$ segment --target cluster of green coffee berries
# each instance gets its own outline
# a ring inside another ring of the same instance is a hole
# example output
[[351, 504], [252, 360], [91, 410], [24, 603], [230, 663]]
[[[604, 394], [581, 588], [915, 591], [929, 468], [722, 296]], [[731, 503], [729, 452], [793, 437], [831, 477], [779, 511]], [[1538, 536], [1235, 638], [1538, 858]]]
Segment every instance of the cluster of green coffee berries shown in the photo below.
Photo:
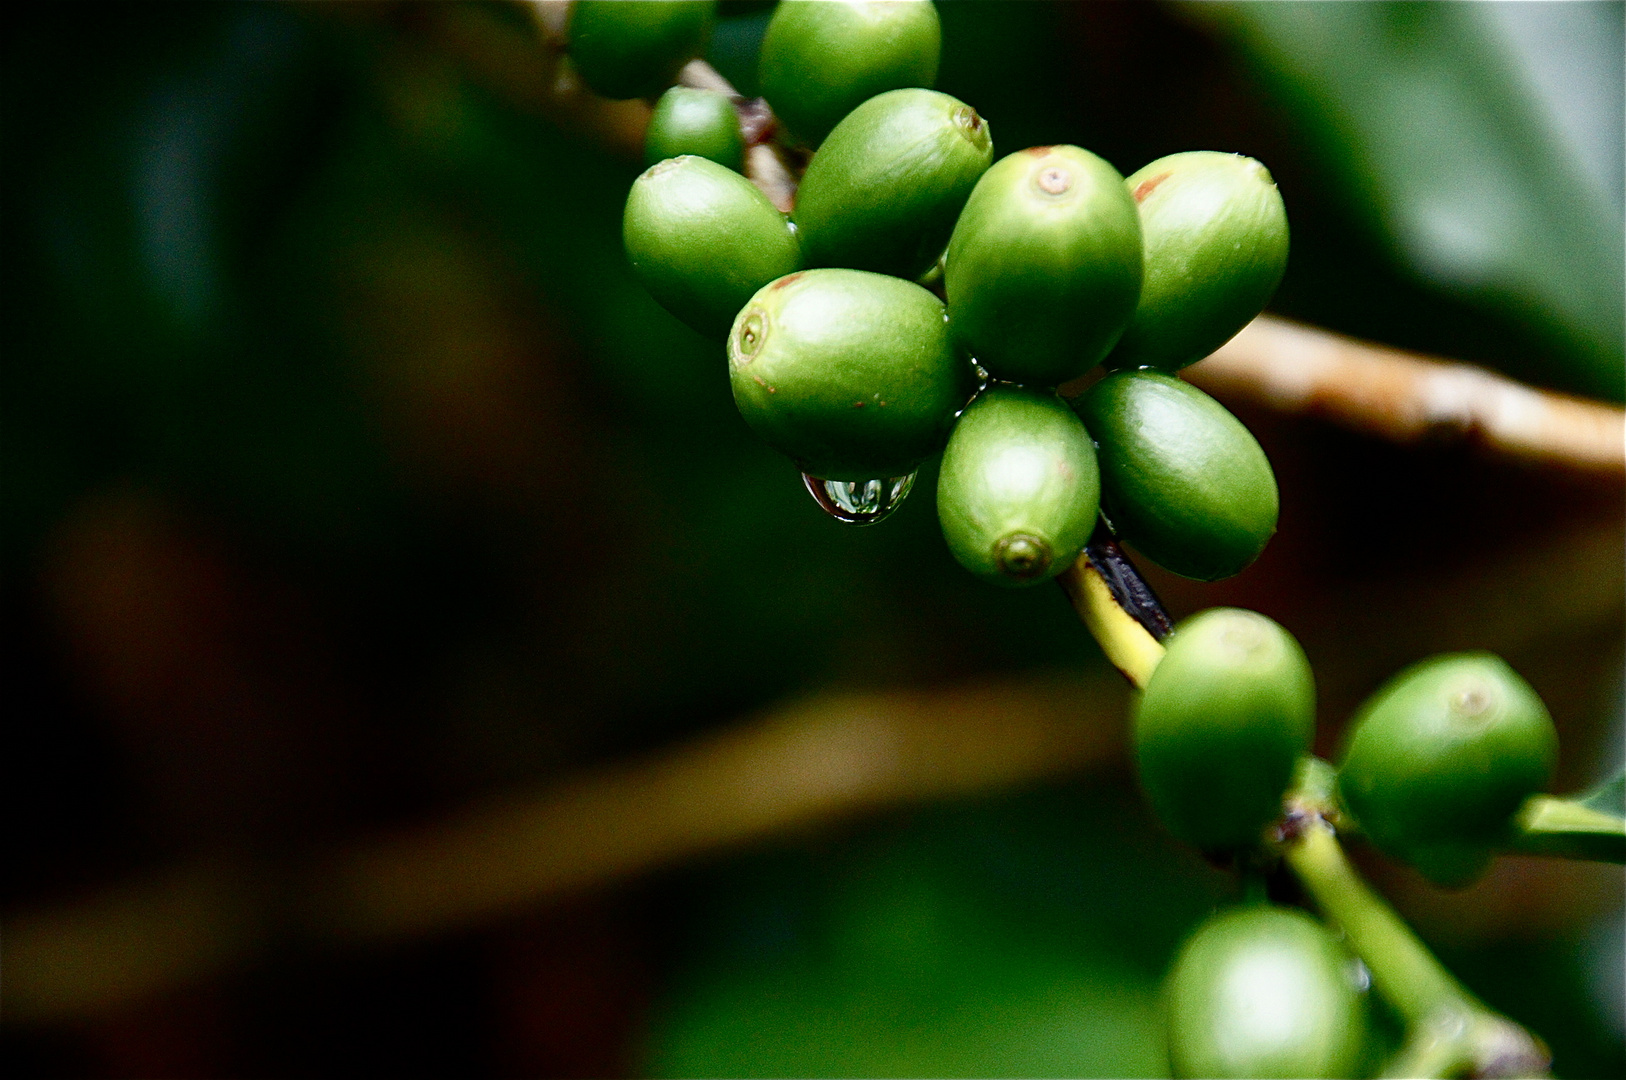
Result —
[[[633, 184], [624, 215], [624, 244], [636, 274], [660, 303], [699, 332], [725, 341], [735, 401], [752, 430], [795, 462], [816, 500], [841, 521], [877, 522], [902, 500], [924, 458], [943, 450], [937, 508], [950, 550], [967, 569], [997, 584], [1031, 584], [1057, 575], [1076, 560], [1104, 510], [1118, 534], [1172, 572], [1205, 580], [1236, 574], [1257, 556], [1276, 527], [1277, 489], [1268, 461], [1248, 431], [1218, 403], [1172, 374], [1219, 346], [1261, 311], [1285, 269], [1288, 233], [1282, 201], [1266, 169], [1245, 156], [1195, 151], [1159, 159], [1126, 179], [1104, 160], [1077, 146], [1033, 147], [996, 160], [990, 124], [969, 105], [932, 89], [941, 42], [937, 14], [929, 0], [886, 0], [878, 3], [784, 2], [775, 9], [761, 49], [760, 81], [787, 145], [812, 154], [787, 215], [739, 172], [745, 143], [733, 103], [717, 92], [674, 86], [657, 103], [645, 146], [653, 165]], [[590, 30], [588, 51], [571, 46], [584, 80], [611, 93], [650, 93], [699, 47], [708, 5], [578, 0], [572, 34]], [[1072, 403], [1056, 391], [1104, 362], [1110, 373]]]
[[[1103, 516], [1117, 535], [1172, 572], [1206, 581], [1238, 573], [1258, 556], [1277, 525], [1278, 495], [1269, 461], [1237, 418], [1174, 373], [1222, 345], [1261, 310], [1282, 278], [1289, 243], [1283, 202], [1268, 172], [1252, 158], [1206, 151], [1165, 156], [1127, 177], [1079, 146], [1036, 146], [996, 160], [990, 124], [969, 105], [933, 90], [941, 42], [937, 14], [929, 0], [780, 2], [761, 45], [760, 82], [779, 128], [744, 130], [735, 101], [712, 90], [667, 86], [703, 44], [716, 5], [700, 0], [576, 0], [569, 47], [582, 79], [601, 94], [658, 98], [645, 144], [649, 167], [633, 185], [624, 214], [624, 245], [637, 276], [660, 303], [698, 332], [725, 343], [734, 398], [748, 426], [794, 461], [819, 505], [843, 522], [877, 522], [905, 496], [922, 461], [942, 450], [937, 511], [950, 551], [973, 574], [1009, 586], [1045, 581], [1074, 564]], [[1338, 768], [1309, 756], [1316, 722], [1314, 681], [1302, 649], [1281, 626], [1253, 612], [1219, 608], [1188, 619], [1171, 633], [1134, 709], [1134, 743], [1140, 779], [1153, 809], [1170, 831], [1216, 858], [1256, 867], [1278, 849], [1287, 797], [1316, 769], [1341, 819], [1442, 884], [1473, 878], [1509, 835], [1516, 810], [1549, 781], [1557, 746], [1551, 720], [1536, 694], [1500, 660], [1482, 653], [1441, 657], [1403, 672], [1362, 708]], [[1214, 916], [1188, 942], [1169, 977], [1171, 1065], [1183, 1076], [1340, 1076], [1358, 1071], [1367, 1044], [1363, 968], [1332, 933], [1304, 912], [1257, 903]], [[770, 137], [806, 168], [787, 214], [741, 173], [750, 143]]]
[[[1311, 766], [1327, 771], [1321, 782], [1340, 805], [1344, 825], [1442, 885], [1463, 885], [1481, 872], [1495, 850], [1510, 840], [1520, 806], [1549, 783], [1555, 763], [1558, 739], [1550, 716], [1534, 690], [1504, 662], [1486, 652], [1435, 656], [1396, 675], [1358, 710], [1336, 770], [1309, 757], [1314, 731], [1315, 685], [1305, 654], [1287, 630], [1262, 615], [1236, 609], [1212, 609], [1178, 625], [1133, 712], [1133, 739], [1141, 784], [1156, 814], [1171, 832], [1216, 857], [1251, 857], [1270, 848], [1274, 831], [1290, 826], [1283, 801]], [[1177, 958], [1166, 985], [1171, 1063], [1178, 1077], [1326, 1077], [1355, 1075], [1361, 1066], [1367, 1024], [1364, 971], [1337, 936], [1300, 911], [1257, 903], [1219, 913], [1200, 926]]]
[[[1557, 739], [1549, 713], [1531, 687], [1499, 658], [1483, 653], [1440, 656], [1407, 669], [1376, 693], [1357, 713], [1337, 777], [1342, 804], [1368, 838], [1390, 854], [1411, 863], [1441, 885], [1462, 884], [1476, 876], [1511, 829], [1514, 811], [1548, 782], [1556, 761]], [[1301, 647], [1282, 626], [1255, 612], [1221, 608], [1195, 615], [1178, 625], [1134, 709], [1134, 743], [1141, 782], [1158, 816], [1176, 835], [1209, 852], [1244, 850], [1261, 842], [1264, 830], [1282, 814], [1282, 799], [1314, 739], [1314, 679]]]

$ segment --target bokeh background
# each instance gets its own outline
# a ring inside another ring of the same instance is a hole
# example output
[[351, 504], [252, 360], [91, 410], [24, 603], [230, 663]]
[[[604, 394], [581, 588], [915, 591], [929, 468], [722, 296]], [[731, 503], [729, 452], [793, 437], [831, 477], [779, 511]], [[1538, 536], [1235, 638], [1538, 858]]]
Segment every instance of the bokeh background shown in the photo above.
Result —
[[[13, 15], [3, 44], [3, 681], [4, 927], [0, 1046], [10, 1076], [1161, 1075], [1157, 983], [1183, 933], [1234, 892], [1230, 879], [1163, 836], [1141, 803], [1122, 751], [1124, 690], [1056, 589], [989, 590], [956, 567], [937, 534], [931, 465], [894, 519], [857, 531], [823, 518], [786, 462], [755, 441], [733, 410], [720, 352], [665, 313], [632, 280], [619, 246], [620, 206], [641, 162], [613, 134], [557, 123], [534, 99], [538, 29], [517, 5], [35, 4]], [[940, 86], [987, 116], [999, 150], [1074, 141], [1129, 172], [1160, 154], [1201, 147], [1253, 154], [1277, 176], [1294, 226], [1293, 258], [1274, 310], [1342, 332], [1487, 365], [1541, 386], [1622, 400], [1622, 7], [1619, 3], [1347, 4], [947, 3]], [[1360, 698], [1401, 665], [1448, 648], [1498, 650], [1544, 694], [1562, 731], [1561, 791], [1619, 770], [1622, 746], [1623, 497], [1618, 483], [1492, 460], [1461, 444], [1394, 447], [1311, 419], [1238, 408], [1277, 464], [1282, 530], [1256, 567], [1210, 587], [1147, 571], [1176, 616], [1224, 603], [1264, 610], [1300, 636], [1318, 672], [1323, 754]], [[1561, 1077], [1624, 1072], [1620, 869], [1505, 858], [1479, 886], [1449, 894], [1362, 850], [1359, 860], [1473, 990], [1547, 1039]], [[439, 844], [450, 881], [423, 915], [382, 930], [335, 929], [346, 854]], [[478, 836], [507, 806], [553, 805], [559, 791], [584, 791], [568, 844], [543, 828], [532, 839], [556, 884], [502, 893]], [[778, 732], [811, 734], [735, 785], [667, 782], [706, 753]], [[727, 2], [707, 58], [748, 94], [767, 5]], [[925, 762], [883, 797], [852, 780], [902, 747]], [[750, 807], [791, 789], [824, 793], [764, 823]], [[972, 766], [1011, 755], [1009, 739], [1034, 743], [1002, 779]], [[903, 722], [907, 746], [864, 737]]]

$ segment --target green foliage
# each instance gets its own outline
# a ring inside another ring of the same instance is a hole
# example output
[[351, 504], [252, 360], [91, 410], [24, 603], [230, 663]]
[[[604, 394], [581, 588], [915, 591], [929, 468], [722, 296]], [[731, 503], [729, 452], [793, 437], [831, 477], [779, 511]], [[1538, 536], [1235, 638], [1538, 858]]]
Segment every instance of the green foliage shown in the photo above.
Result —
[[[1499, 15], [1478, 4], [1199, 4], [1193, 14], [1216, 25], [1256, 63], [1274, 99], [1323, 166], [1320, 174], [1421, 279], [1469, 299], [1484, 312], [1507, 310], [1541, 334], [1540, 356], [1506, 358], [1518, 375], [1618, 401], [1626, 394], [1626, 320], [1623, 314], [1623, 235], [1619, 195], [1590, 182], [1544, 117], [1528, 75], [1514, 68], [1491, 23]], [[1621, 22], [1617, 4], [1566, 5], [1570, 21], [1590, 17], [1591, 29], [1570, 42], [1589, 66], [1613, 65], [1615, 87], [1620, 84]], [[1594, 124], [1618, 124], [1618, 104], [1613, 113], [1590, 118]], [[1570, 67], [1559, 51], [1552, 62]]]
[[1164, 1076], [1157, 983], [1182, 935], [1221, 897], [1222, 876], [1158, 833], [1135, 792], [1110, 773], [1087, 782], [920, 810], [842, 832], [839, 841], [814, 840], [750, 854], [693, 873], [686, 890], [704, 898], [705, 913], [674, 982], [665, 990], [650, 1039], [648, 1067], [655, 1076]]
[[1577, 799], [1583, 806], [1596, 811], [1626, 818], [1626, 773], [1622, 773], [1600, 783]]
[[1596, 808], [1585, 799], [1562, 799], [1543, 796], [1534, 796], [1524, 802], [1515, 816], [1507, 843], [1512, 850], [1528, 853], [1620, 863], [1626, 863], [1626, 818], [1616, 811]]

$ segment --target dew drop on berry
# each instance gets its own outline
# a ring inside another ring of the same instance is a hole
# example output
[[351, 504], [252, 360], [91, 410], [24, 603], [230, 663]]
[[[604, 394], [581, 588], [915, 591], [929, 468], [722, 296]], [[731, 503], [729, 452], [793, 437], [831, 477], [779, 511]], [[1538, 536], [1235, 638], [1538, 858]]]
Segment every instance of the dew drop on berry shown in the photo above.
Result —
[[841, 523], [859, 526], [875, 524], [889, 516], [909, 494], [917, 474], [913, 472], [904, 476], [856, 481], [827, 480], [803, 473], [802, 478], [807, 490], [822, 510]]

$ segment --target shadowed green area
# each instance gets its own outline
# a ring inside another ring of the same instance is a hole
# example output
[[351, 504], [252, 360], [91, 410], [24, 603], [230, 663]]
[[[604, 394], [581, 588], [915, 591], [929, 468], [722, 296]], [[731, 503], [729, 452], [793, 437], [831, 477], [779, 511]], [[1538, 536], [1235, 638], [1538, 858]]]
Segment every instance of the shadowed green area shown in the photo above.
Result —
[[1158, 981], [1177, 940], [1230, 888], [1225, 878], [1158, 833], [1121, 777], [973, 804], [931, 809], [844, 836], [840, 842], [759, 854], [701, 876], [707, 926], [691, 945], [694, 957], [652, 1035], [652, 1070], [661, 1076], [966, 1076], [1163, 1075], [1164, 1064], [1157, 1010]]

